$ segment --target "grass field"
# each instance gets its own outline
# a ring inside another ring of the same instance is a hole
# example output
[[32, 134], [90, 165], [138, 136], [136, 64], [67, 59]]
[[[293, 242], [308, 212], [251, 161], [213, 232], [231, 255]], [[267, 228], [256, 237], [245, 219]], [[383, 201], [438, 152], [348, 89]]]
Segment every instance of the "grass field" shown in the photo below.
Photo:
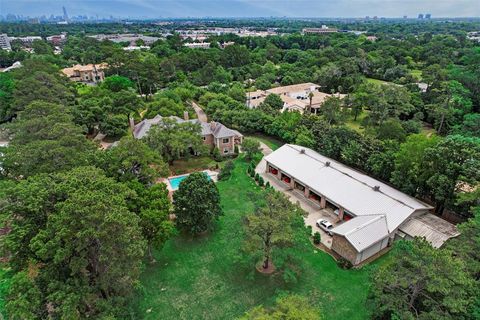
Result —
[[185, 173], [188, 173], [199, 170], [213, 168], [217, 165], [222, 167], [222, 162], [217, 162], [213, 160], [210, 156], [200, 156], [196, 157], [192, 157], [189, 159], [183, 159], [175, 160], [173, 164], [170, 167], [170, 171], [172, 175], [177, 175]]
[[0, 265], [0, 318], [3, 319], [7, 319], [5, 309], [5, 305], [6, 301], [5, 301], [10, 285], [11, 278], [13, 275], [11, 271], [4, 265]]
[[282, 146], [285, 143], [281, 141], [272, 137], [260, 134], [254, 134], [256, 135], [251, 135], [247, 137], [258, 139], [256, 140], [258, 140], [264, 143], [273, 150], [275, 150]]
[[389, 84], [389, 82], [377, 79], [372, 78], [368, 78], [368, 77], [366, 78], [368, 83], [380, 85], [383, 84]]
[[246, 277], [254, 269], [244, 270], [234, 263], [242, 243], [242, 218], [254, 209], [249, 196], [251, 192], [257, 193], [262, 192], [245, 173], [247, 165], [242, 159], [237, 159], [235, 171], [229, 181], [218, 182], [224, 214], [213, 233], [194, 239], [184, 236], [178, 236], [168, 242], [162, 251], [156, 253], [157, 262], [146, 267], [141, 278], [141, 286], [131, 304], [135, 319], [235, 319], [254, 306], [261, 304], [268, 306], [274, 302], [275, 295], [283, 291], [289, 291], [312, 297], [322, 309], [326, 319], [368, 319], [365, 304], [369, 283], [368, 278], [373, 264], [358, 270], [344, 270], [339, 268], [331, 257], [308, 244], [301, 253], [305, 270], [296, 284], [287, 286], [274, 280], [270, 277], [254, 273], [254, 280]]
[[368, 116], [368, 111], [365, 110], [361, 112], [357, 118], [357, 120], [355, 121], [353, 116], [349, 116], [345, 123], [346, 126], [360, 133], [364, 132], [366, 130], [365, 129], [362, 125], [363, 120]]

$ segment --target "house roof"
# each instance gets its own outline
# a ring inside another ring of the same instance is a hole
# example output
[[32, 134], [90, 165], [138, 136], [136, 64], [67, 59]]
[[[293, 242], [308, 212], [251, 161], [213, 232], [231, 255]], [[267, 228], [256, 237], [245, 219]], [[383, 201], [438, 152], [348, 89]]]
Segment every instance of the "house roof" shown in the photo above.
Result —
[[[238, 131], [230, 129], [222, 124], [218, 122], [209, 122], [211, 123], [202, 122], [197, 119], [185, 120], [180, 118], [176, 116], [172, 116], [168, 117], [165, 117], [174, 120], [178, 123], [190, 122], [191, 123], [198, 123], [201, 127], [201, 135], [204, 136], [211, 134], [216, 138], [223, 138], [230, 137], [234, 136], [243, 137]], [[157, 125], [162, 122], [163, 118], [160, 114], [151, 119], [146, 119], [135, 125], [133, 132], [134, 137], [138, 139], [142, 139], [148, 132], [152, 126]]]
[[312, 83], [300, 83], [302, 84], [297, 84], [273, 88], [266, 90], [269, 93], [282, 94], [286, 93], [303, 91], [310, 90], [313, 86], [315, 91], [319, 86], [319, 85]]
[[97, 65], [92, 64], [82, 65], [78, 64], [73, 66], [74, 67], [66, 68], [62, 69], [62, 72], [69, 77], [74, 76], [75, 72], [84, 71], [91, 71], [95, 68], [98, 70], [102, 70], [106, 68], [107, 64], [105, 63], [101, 63], [103, 64], [95, 64]]
[[399, 227], [399, 230], [412, 237], [420, 237], [424, 238], [431, 243], [433, 247], [438, 248], [442, 246], [444, 242], [451, 238], [458, 236], [460, 234], [456, 226], [446, 221], [441, 218], [430, 213], [425, 213], [409, 219]]
[[[342, 207], [347, 211], [355, 216], [385, 215], [388, 231], [393, 231], [417, 210], [430, 210], [432, 207], [384, 183], [334, 160], [324, 156], [310, 149], [295, 145], [287, 144], [265, 157], [268, 162], [305, 184], [312, 190], [324, 195], [332, 202]], [[353, 227], [355, 223], [353, 219], [341, 225], [346, 229], [348, 224]]]
[[356, 217], [334, 228], [332, 232], [343, 236], [353, 245], [358, 252], [361, 252], [377, 242], [387, 237], [389, 234], [385, 215], [365, 215]]
[[[320, 107], [325, 101], [328, 97], [334, 96], [338, 97], [342, 99], [347, 95], [343, 94], [338, 94], [340, 93], [333, 94], [329, 94], [317, 91], [314, 91], [313, 94], [312, 103], [312, 107]], [[309, 100], [307, 100], [308, 102], [309, 104]]]

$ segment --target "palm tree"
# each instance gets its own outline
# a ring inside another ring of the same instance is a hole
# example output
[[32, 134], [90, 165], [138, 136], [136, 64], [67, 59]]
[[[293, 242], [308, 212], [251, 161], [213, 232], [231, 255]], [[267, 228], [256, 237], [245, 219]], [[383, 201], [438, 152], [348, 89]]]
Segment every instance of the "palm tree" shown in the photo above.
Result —
[[312, 100], [314, 96], [314, 93], [313, 92], [309, 92], [308, 96], [309, 100], [309, 113], [311, 112], [312, 108]]

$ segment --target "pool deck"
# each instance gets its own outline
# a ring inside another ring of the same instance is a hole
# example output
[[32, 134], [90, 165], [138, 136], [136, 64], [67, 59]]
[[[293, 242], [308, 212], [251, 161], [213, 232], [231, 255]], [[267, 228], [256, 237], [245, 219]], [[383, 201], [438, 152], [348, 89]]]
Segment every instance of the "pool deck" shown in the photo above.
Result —
[[[170, 183], [169, 179], [181, 177], [190, 175], [192, 172], [191, 173], [181, 174], [182, 175], [171, 176], [167, 178], [162, 178], [158, 180], [157, 179], [157, 183], [165, 183], [169, 192], [170, 196], [171, 195], [178, 189], [173, 189]], [[201, 171], [196, 171], [199, 172], [203, 172], [209, 175], [211, 179], [214, 183], [218, 181], [218, 172], [210, 170], [203, 170]]]

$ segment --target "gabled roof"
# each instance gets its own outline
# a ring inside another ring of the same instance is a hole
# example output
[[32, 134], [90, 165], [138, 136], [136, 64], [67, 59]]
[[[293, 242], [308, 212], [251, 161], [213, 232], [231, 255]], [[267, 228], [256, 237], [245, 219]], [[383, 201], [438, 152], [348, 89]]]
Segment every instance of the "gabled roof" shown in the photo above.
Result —
[[344, 236], [359, 253], [377, 242], [387, 237], [389, 234], [385, 215], [367, 215], [356, 217], [332, 229], [333, 233]]
[[310, 90], [310, 88], [314, 88], [315, 91], [319, 86], [319, 85], [312, 83], [300, 83], [302, 84], [297, 84], [273, 88], [266, 90], [269, 93], [281, 94], [286, 93], [296, 92]]
[[[223, 138], [236, 136], [243, 137], [238, 131], [230, 129], [222, 124], [218, 122], [208, 123], [199, 121], [198, 119], [184, 120], [176, 116], [171, 116], [169, 117], [165, 117], [174, 120], [178, 123], [183, 123], [187, 122], [194, 123], [198, 123], [201, 128], [201, 135], [204, 136], [211, 134], [216, 138]], [[146, 119], [135, 125], [133, 132], [134, 137], [138, 139], [142, 139], [148, 132], [153, 125], [157, 125], [162, 122], [164, 117], [163, 116], [158, 115], [151, 119]]]
[[[392, 232], [416, 211], [422, 210], [426, 211], [432, 209], [432, 207], [378, 180], [307, 148], [295, 145], [287, 144], [265, 157], [266, 161], [277, 167], [287, 174], [297, 179], [308, 186], [312, 190], [324, 195], [332, 202], [342, 207], [347, 211], [356, 216], [385, 215], [388, 231]], [[342, 225], [348, 226], [354, 219]]]

